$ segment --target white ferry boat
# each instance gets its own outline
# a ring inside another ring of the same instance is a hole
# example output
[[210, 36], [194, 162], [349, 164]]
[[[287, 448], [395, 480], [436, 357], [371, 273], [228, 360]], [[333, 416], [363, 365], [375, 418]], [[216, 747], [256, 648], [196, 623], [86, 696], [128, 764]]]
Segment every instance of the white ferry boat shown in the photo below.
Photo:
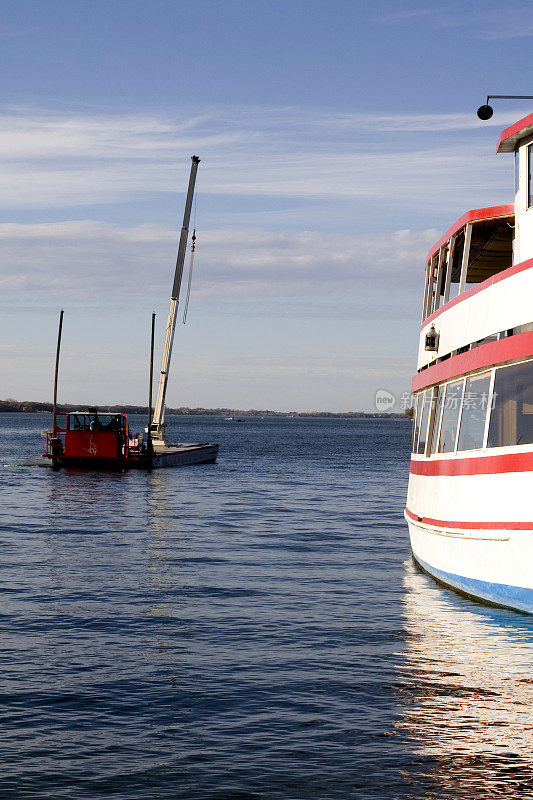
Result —
[[416, 398], [409, 486], [405, 512], [414, 557], [421, 567], [442, 582], [472, 596], [533, 614], [533, 304], [533, 113], [502, 132], [496, 152], [515, 154], [515, 204], [470, 210], [458, 219], [434, 246], [427, 256], [425, 287], [417, 371], [411, 388]]

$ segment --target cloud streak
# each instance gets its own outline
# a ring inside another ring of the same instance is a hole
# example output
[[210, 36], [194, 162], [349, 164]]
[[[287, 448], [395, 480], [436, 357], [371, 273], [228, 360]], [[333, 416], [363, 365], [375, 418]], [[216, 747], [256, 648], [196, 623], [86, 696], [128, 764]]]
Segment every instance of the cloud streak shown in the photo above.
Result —
[[[0, 227], [0, 287], [4, 338], [14, 350], [0, 351], [0, 363], [9, 395], [30, 397], [49, 388], [49, 363], [37, 353], [40, 337], [53, 342], [57, 306], [77, 316], [71, 332], [72, 359], [65, 349], [65, 390], [72, 402], [140, 400], [139, 355], [147, 343], [139, 325], [151, 305], [164, 321], [176, 254], [178, 231], [165, 222], [187, 183], [191, 153], [201, 155], [199, 184], [202, 207], [193, 289], [191, 324], [181, 331], [189, 361], [182, 365], [192, 378], [184, 396], [170, 398], [170, 404], [308, 407], [310, 396], [314, 407], [369, 407], [375, 388], [406, 389], [414, 357], [406, 357], [405, 339], [415, 352], [425, 254], [443, 231], [464, 209], [504, 201], [513, 179], [494, 168], [493, 152], [487, 127], [467, 137], [478, 125], [472, 115], [395, 115], [320, 113], [294, 108], [209, 108], [186, 108], [174, 114], [51, 113], [30, 109], [4, 109], [0, 131], [0, 206], [7, 212]], [[110, 380], [114, 395], [102, 396], [98, 377], [117, 361], [121, 367]], [[23, 370], [16, 352], [22, 336], [27, 355]]]
[[[201, 170], [201, 192], [207, 195], [241, 197], [330, 199], [342, 201], [385, 201], [389, 206], [439, 208], [462, 191], [472, 195], [476, 176], [485, 171], [488, 154], [475, 143], [448, 144], [447, 133], [476, 129], [480, 124], [473, 115], [377, 115], [316, 113], [303, 109], [274, 108], [224, 109], [211, 108], [202, 111], [184, 110], [174, 118], [163, 115], [63, 115], [24, 110], [4, 110], [0, 132], [1, 208], [12, 210], [52, 210], [111, 203], [138, 202], [154, 194], [169, 193], [186, 184], [190, 154], [197, 152], [203, 159]], [[497, 170], [491, 184], [495, 194], [500, 184]]]
[[[347, 295], [363, 293], [366, 298], [376, 292], [376, 282], [395, 282], [400, 290], [419, 284], [424, 256], [438, 234], [434, 229], [418, 233], [403, 229], [386, 236], [329, 234], [317, 232], [272, 232], [259, 229], [234, 228], [204, 231], [199, 236], [194, 279], [194, 293], [202, 298], [202, 305], [210, 301], [234, 303], [245, 297], [259, 305], [269, 298], [305, 298], [311, 315], [316, 314], [324, 298], [339, 296], [346, 302]], [[161, 226], [124, 227], [91, 221], [69, 221], [47, 224], [0, 224], [0, 244], [3, 255], [0, 282], [1, 293], [24, 302], [31, 296], [59, 300], [84, 298], [84, 302], [125, 302], [167, 296], [174, 267], [177, 233]], [[294, 304], [280, 307], [283, 313], [302, 313]]]
[[446, 9], [441, 6], [435, 6], [419, 9], [406, 9], [381, 16], [377, 21], [390, 26], [395, 25], [423, 23], [427, 27], [431, 27], [437, 30], [456, 30], [458, 39], [474, 39], [484, 41], [510, 40], [531, 37], [533, 33], [533, 24], [527, 22], [531, 11], [529, 3], [506, 3], [505, 14], [501, 13], [500, 6], [496, 9], [487, 8], [485, 3], [467, 8], [461, 3], [450, 3]]

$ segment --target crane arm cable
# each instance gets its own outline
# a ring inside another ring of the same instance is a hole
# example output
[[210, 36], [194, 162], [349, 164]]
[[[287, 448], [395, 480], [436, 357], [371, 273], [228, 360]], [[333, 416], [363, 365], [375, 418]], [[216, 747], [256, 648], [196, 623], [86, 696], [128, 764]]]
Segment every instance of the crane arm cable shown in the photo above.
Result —
[[189, 269], [187, 289], [182, 322], [185, 326], [186, 322], [191, 290], [193, 270], [195, 250], [196, 236], [196, 231], [194, 228], [191, 240], [191, 247]]

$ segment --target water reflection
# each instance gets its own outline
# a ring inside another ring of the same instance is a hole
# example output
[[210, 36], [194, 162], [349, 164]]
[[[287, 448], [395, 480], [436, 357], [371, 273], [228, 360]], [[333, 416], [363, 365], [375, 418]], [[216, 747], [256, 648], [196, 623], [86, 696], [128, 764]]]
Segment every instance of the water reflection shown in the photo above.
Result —
[[435, 584], [410, 561], [406, 566], [405, 584], [406, 644], [399, 688], [401, 715], [400, 727], [412, 738], [414, 754], [427, 757], [433, 789], [428, 797], [468, 797], [483, 799], [495, 797], [524, 797], [524, 790], [533, 788], [531, 769], [533, 758], [533, 619], [513, 612], [477, 604]]
[[146, 522], [148, 530], [164, 533], [170, 529], [171, 505], [170, 500], [175, 496], [178, 487], [175, 478], [176, 473], [171, 470], [157, 469], [146, 475], [145, 491], [146, 511]]
[[[179, 488], [176, 471], [159, 469], [146, 476], [144, 495], [147, 537], [144, 564], [145, 573], [144, 580], [146, 595], [150, 600], [147, 606], [147, 612], [150, 617], [172, 620], [178, 619], [185, 599], [180, 589], [187, 574], [182, 559], [188, 544], [188, 539], [182, 530]], [[165, 649], [175, 645], [161, 637], [156, 644], [160, 653]]]
[[70, 520], [75, 521], [93, 513], [119, 516], [123, 513], [127, 500], [127, 493], [124, 486], [124, 476], [120, 473], [91, 472], [86, 470], [67, 469], [55, 472], [50, 471], [48, 478], [49, 491], [47, 508], [52, 519], [58, 517], [66, 521]]

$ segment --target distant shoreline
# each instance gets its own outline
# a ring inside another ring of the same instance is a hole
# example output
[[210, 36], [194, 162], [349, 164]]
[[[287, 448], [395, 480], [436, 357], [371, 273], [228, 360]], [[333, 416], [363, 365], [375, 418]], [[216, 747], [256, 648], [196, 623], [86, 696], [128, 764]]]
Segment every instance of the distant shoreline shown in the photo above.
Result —
[[[249, 410], [222, 408], [209, 409], [205, 408], [192, 408], [183, 407], [175, 409], [166, 408], [166, 416], [211, 416], [234, 417], [288, 417], [311, 418], [317, 417], [336, 418], [376, 418], [407, 419], [411, 418], [410, 410], [402, 413], [358, 412], [359, 411], [339, 412], [320, 411], [312, 412], [278, 411], [250, 409]], [[9, 398], [0, 402], [0, 412], [42, 413], [47, 412], [52, 412], [53, 407], [52, 403], [31, 401], [19, 401]], [[114, 405], [101, 405], [97, 407], [100, 412], [107, 413], [148, 414], [148, 407], [127, 405], [122, 406]], [[70, 405], [58, 404], [58, 411], [82, 411], [87, 410], [87, 405]]]

